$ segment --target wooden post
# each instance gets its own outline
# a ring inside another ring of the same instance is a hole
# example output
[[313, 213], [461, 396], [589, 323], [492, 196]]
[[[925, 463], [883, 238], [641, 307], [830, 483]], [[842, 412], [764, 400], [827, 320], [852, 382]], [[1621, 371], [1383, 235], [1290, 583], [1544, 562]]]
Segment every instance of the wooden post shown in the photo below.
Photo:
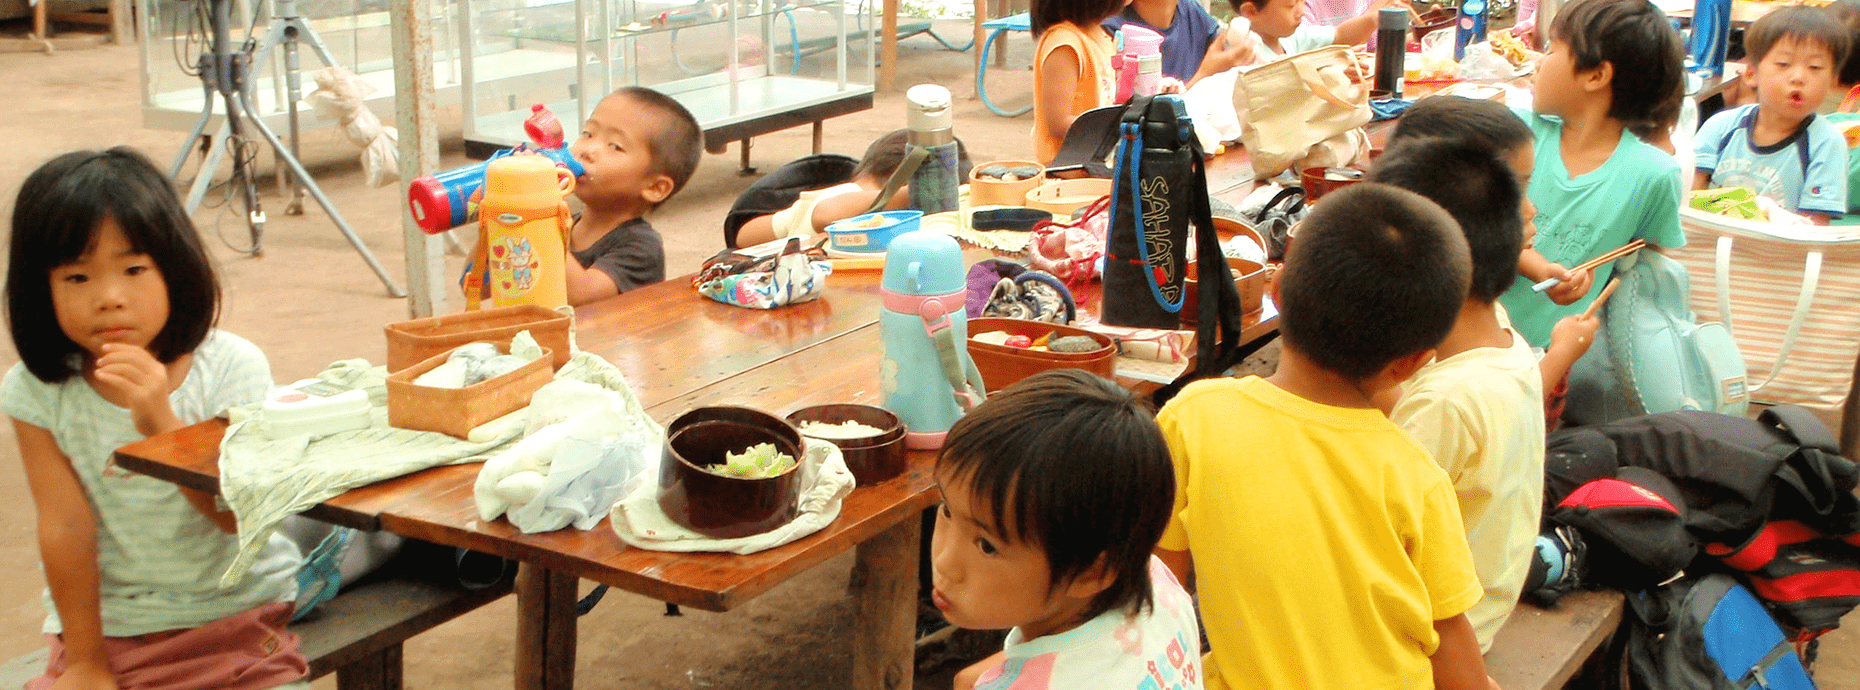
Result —
[[973, 47], [974, 51], [975, 73], [980, 75], [982, 68], [982, 50], [985, 39], [984, 23], [989, 19], [989, 5], [988, 0], [974, 0]]
[[415, 223], [403, 200], [408, 198], [409, 183], [417, 177], [437, 171], [439, 163], [436, 121], [431, 19], [432, 10], [429, 0], [389, 0], [391, 44], [394, 58], [397, 143], [402, 209], [400, 214], [409, 288], [408, 308], [410, 317], [419, 318], [446, 312], [446, 285], [442, 243], [439, 238], [427, 235]]
[[573, 689], [577, 638], [577, 576], [550, 570], [534, 564], [527, 563], [522, 565], [517, 577], [516, 590], [518, 598], [517, 653], [515, 673], [515, 690], [568, 690]]
[[881, 43], [879, 78], [877, 88], [882, 91], [892, 89], [896, 84], [898, 53], [897, 27], [898, 23], [898, 14], [901, 0], [884, 0], [882, 14], [880, 39]]
[[853, 656], [853, 689], [858, 690], [899, 690], [913, 686], [914, 642], [917, 602], [921, 521], [914, 516], [858, 545], [851, 581], [857, 612]]
[[134, 33], [133, 6], [131, 0], [110, 0], [108, 12], [110, 17], [111, 42], [120, 45], [135, 43], [137, 39]]
[[338, 668], [336, 674], [339, 690], [402, 690], [402, 672], [403, 668], [402, 645], [397, 643]]

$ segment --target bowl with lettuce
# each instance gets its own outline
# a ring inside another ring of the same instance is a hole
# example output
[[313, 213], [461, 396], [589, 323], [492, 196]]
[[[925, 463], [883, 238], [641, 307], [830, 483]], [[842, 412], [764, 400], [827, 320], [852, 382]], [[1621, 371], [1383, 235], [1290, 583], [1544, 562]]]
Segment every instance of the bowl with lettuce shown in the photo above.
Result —
[[804, 447], [799, 431], [785, 421], [765, 412], [744, 407], [721, 406], [695, 408], [670, 422], [661, 464], [659, 504], [670, 519], [696, 532], [716, 538], [737, 538], [766, 532], [792, 520], [797, 514], [801, 473], [797, 471]]

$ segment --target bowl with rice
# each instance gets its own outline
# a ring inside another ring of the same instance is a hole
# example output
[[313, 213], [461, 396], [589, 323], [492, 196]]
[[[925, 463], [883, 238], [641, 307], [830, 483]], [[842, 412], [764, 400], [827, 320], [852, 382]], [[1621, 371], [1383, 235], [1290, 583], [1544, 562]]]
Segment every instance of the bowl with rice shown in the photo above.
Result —
[[668, 425], [660, 472], [659, 506], [671, 520], [698, 533], [715, 538], [737, 538], [766, 532], [793, 520], [798, 510], [801, 473], [796, 471], [805, 446], [798, 431], [783, 420], [765, 412], [744, 407], [700, 407], [680, 415]]
[[856, 404], [828, 404], [799, 409], [787, 415], [786, 420], [796, 428], [801, 435], [828, 441], [839, 447], [859, 486], [878, 484], [902, 474], [907, 466], [906, 450], [903, 441], [906, 430], [901, 420], [893, 413], [881, 407]]

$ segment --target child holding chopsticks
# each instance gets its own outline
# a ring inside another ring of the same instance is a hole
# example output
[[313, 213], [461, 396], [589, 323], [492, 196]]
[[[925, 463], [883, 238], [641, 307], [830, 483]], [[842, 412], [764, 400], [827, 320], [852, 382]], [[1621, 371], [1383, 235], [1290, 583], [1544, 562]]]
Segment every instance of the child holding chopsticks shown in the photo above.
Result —
[[[1419, 101], [1402, 115], [1386, 142], [1390, 150], [1409, 143], [1439, 140], [1470, 145], [1493, 153], [1508, 165], [1520, 189], [1528, 188], [1534, 175], [1536, 160], [1533, 131], [1509, 109], [1494, 101], [1470, 99], [1457, 96], [1437, 96]], [[1543, 349], [1538, 364], [1544, 403], [1544, 418], [1550, 431], [1558, 428], [1567, 389], [1567, 376], [1574, 363], [1586, 353], [1601, 325], [1595, 309], [1607, 297], [1598, 297], [1583, 314], [1561, 317], [1553, 328], [1549, 347]], [[1532, 248], [1536, 234], [1534, 219], [1539, 213], [1527, 196], [1517, 205], [1521, 220], [1521, 242], [1511, 248], [1513, 258]], [[1496, 316], [1511, 329], [1510, 317], [1501, 304], [1491, 304]], [[1497, 288], [1499, 294], [1510, 288], [1508, 284]], [[1456, 184], [1457, 180], [1446, 180], [1446, 184]]]
[[[1612, 275], [1613, 262], [1582, 270], [1569, 269], [1640, 239], [1652, 247], [1678, 247], [1685, 243], [1678, 216], [1682, 186], [1676, 159], [1628, 133], [1630, 127], [1664, 121], [1678, 106], [1683, 90], [1683, 49], [1679, 36], [1658, 9], [1642, 0], [1576, 0], [1563, 8], [1550, 28], [1550, 48], [1535, 77], [1534, 113], [1520, 113], [1536, 137], [1535, 168], [1527, 193], [1538, 209], [1536, 242], [1520, 256], [1518, 280], [1500, 300], [1518, 331], [1535, 347], [1550, 347], [1558, 321], [1584, 312], [1595, 297], [1592, 288]], [[1532, 287], [1551, 279], [1557, 280], [1541, 293]]]

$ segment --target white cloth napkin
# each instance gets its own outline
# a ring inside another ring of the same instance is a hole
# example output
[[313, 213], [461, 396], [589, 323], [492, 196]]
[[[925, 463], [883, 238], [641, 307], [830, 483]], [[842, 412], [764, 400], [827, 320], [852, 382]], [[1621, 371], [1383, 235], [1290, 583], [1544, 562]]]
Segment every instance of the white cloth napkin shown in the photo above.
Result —
[[629, 545], [645, 549], [680, 552], [723, 552], [741, 554], [753, 553], [783, 545], [819, 531], [838, 517], [845, 497], [853, 489], [855, 481], [838, 447], [827, 441], [805, 438], [806, 449], [797, 471], [802, 473], [798, 513], [794, 520], [768, 532], [739, 538], [719, 539], [699, 534], [672, 521], [658, 504], [659, 485], [657, 481], [641, 482], [612, 507], [612, 525], [617, 535]]

